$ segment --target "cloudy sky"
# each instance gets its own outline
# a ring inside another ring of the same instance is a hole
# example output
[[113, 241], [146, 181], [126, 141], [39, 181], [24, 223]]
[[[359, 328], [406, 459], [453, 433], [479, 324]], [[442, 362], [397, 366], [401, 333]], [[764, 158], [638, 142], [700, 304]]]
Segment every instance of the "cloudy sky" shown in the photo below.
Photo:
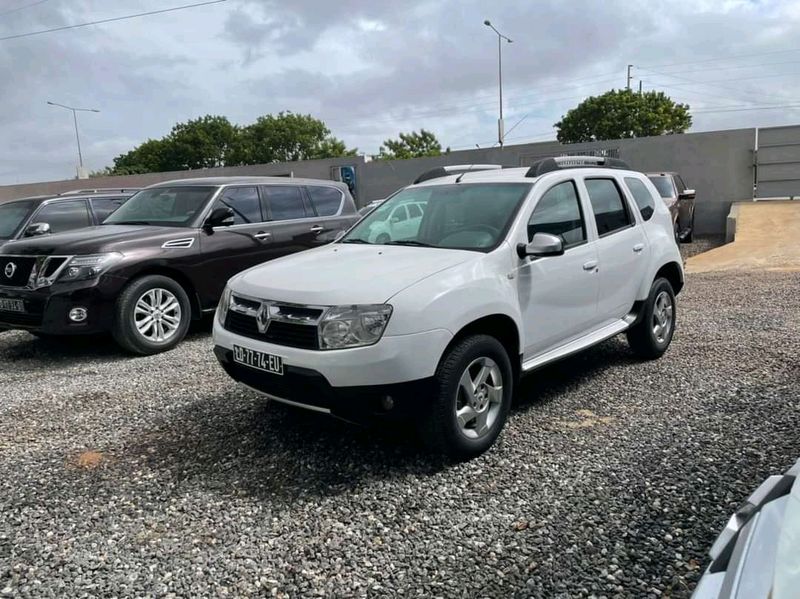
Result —
[[[694, 131], [800, 123], [800, 102], [795, 93], [800, 83], [800, 1], [792, 0], [674, 0], [658, 3], [647, 0], [493, 0], [403, 0], [228, 0], [218, 4], [34, 36], [0, 40], [0, 185], [74, 177], [77, 158], [71, 113], [46, 105], [48, 100], [102, 111], [79, 115], [85, 165], [94, 171], [110, 164], [115, 156], [150, 138], [163, 137], [174, 123], [206, 114], [222, 114], [243, 125], [263, 114], [287, 110], [312, 114], [324, 120], [336, 135], [363, 152], [375, 154], [384, 138], [425, 126], [453, 149], [492, 145], [496, 135], [497, 101], [497, 41], [483, 21], [489, 19], [514, 42], [503, 46], [504, 91], [508, 144], [554, 139], [553, 124], [582, 98], [625, 85], [626, 64], [633, 63], [634, 86], [661, 90], [693, 107]], [[9, 36], [189, 4], [190, 0], [0, 0], [0, 38]]]

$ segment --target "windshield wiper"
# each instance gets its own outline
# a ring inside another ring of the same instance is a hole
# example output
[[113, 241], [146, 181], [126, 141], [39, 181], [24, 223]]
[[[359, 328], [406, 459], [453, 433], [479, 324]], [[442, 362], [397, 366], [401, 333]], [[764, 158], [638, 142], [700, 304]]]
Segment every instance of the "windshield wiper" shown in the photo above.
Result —
[[395, 241], [390, 241], [385, 243], [384, 245], [400, 245], [422, 247], [434, 247], [430, 244], [414, 240], [397, 240]]
[[151, 225], [151, 221], [135, 220], [131, 220], [129, 221], [125, 221], [105, 222], [101, 224], [108, 225]]
[[364, 244], [372, 244], [366, 240], [357, 238], [348, 238], [350, 239], [345, 239], [340, 241], [339, 243]]

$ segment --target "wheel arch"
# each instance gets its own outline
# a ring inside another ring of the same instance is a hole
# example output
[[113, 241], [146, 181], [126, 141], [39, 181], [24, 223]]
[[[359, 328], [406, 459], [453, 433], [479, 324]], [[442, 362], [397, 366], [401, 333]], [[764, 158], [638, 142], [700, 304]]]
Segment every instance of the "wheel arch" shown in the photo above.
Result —
[[141, 269], [132, 274], [129, 278], [128, 284], [132, 283], [133, 281], [146, 276], [155, 275], [165, 276], [177, 282], [185, 291], [189, 299], [192, 311], [192, 319], [196, 320], [201, 318], [203, 313], [199, 297], [195, 287], [190, 278], [180, 271], [169, 267], [157, 265], [153, 265]]
[[454, 335], [450, 341], [443, 355], [446, 355], [450, 348], [468, 336], [482, 334], [493, 337], [499, 341], [507, 351], [514, 373], [515, 379], [519, 377], [521, 370], [521, 345], [520, 332], [516, 322], [510, 315], [499, 313], [494, 313], [475, 319], [461, 327]]
[[676, 296], [682, 289], [684, 285], [684, 277], [682, 268], [677, 262], [668, 262], [660, 267], [655, 274], [653, 280], [660, 278], [665, 278], [671, 285]]

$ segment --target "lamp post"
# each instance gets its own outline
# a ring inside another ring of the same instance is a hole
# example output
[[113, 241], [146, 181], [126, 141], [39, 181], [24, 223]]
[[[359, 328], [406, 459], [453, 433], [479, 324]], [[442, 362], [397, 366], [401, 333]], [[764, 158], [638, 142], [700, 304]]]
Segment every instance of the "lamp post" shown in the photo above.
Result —
[[502, 94], [502, 41], [505, 40], [508, 44], [512, 43], [512, 40], [498, 31], [489, 20], [485, 20], [484, 25], [492, 29], [498, 35], [498, 66], [499, 88], [499, 108], [498, 131], [498, 140], [500, 147], [503, 147], [504, 141], [503, 103]]
[[78, 108], [73, 107], [57, 103], [51, 101], [47, 101], [48, 105], [59, 107], [72, 111], [74, 123], [77, 144], [79, 161], [79, 165], [77, 170], [78, 178], [86, 178], [82, 176], [84, 170], [82, 156], [79, 133], [77, 117], [77, 112], [88, 112], [99, 113], [100, 111], [96, 109]]

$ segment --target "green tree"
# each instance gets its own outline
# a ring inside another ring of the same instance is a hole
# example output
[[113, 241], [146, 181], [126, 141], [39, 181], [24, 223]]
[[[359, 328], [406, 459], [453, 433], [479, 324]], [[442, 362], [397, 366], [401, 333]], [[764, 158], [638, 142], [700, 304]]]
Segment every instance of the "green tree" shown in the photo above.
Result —
[[560, 143], [574, 143], [598, 140], [628, 138], [683, 133], [693, 124], [688, 105], [675, 102], [662, 92], [651, 91], [640, 94], [626, 89], [624, 90], [612, 90], [601, 95], [588, 98], [569, 111], [554, 126], [558, 129], [557, 138]]
[[236, 164], [259, 164], [277, 162], [285, 162], [356, 155], [356, 149], [347, 149], [344, 142], [332, 136], [324, 122], [309, 115], [296, 114], [291, 112], [281, 112], [276, 115], [266, 115], [258, 118], [255, 123], [242, 128], [230, 158]]
[[[432, 156], [438, 156], [443, 153], [441, 144], [433, 133], [422, 128], [419, 133], [414, 132], [408, 133], [399, 133], [399, 139], [388, 139], [384, 141], [379, 150], [379, 159], [403, 159]], [[449, 153], [449, 147], [444, 152]]]
[[140, 174], [152, 172], [159, 172], [173, 170], [168, 163], [166, 158], [168, 142], [166, 138], [158, 140], [149, 139], [141, 145], [126, 153], [114, 158], [114, 166], [109, 168], [109, 174], [118, 175]]
[[232, 147], [236, 143], [239, 132], [237, 127], [230, 122], [226, 117], [207, 115], [206, 116], [175, 125], [167, 137], [164, 155], [166, 162], [167, 170], [177, 170], [209, 168], [228, 165], [228, 155]]

